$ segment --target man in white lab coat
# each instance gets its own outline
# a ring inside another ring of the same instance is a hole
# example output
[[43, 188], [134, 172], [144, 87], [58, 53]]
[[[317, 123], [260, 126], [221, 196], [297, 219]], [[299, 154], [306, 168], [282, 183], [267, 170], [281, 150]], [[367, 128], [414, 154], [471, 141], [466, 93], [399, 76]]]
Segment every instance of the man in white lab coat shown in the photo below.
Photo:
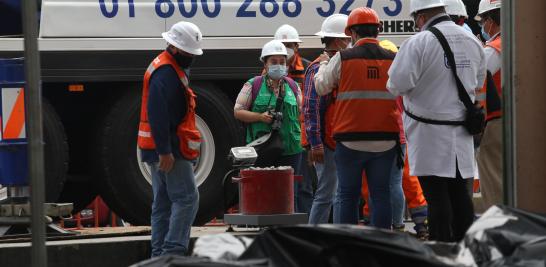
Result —
[[427, 29], [433, 26], [440, 30], [446, 37], [456, 59], [457, 73], [473, 102], [476, 97], [476, 93], [483, 84], [486, 76], [486, 63], [483, 49], [480, 43], [472, 34], [455, 24], [445, 12], [445, 3], [441, 0], [412, 0], [410, 5], [411, 13], [420, 32], [403, 43], [389, 71], [388, 90], [395, 95], [402, 95], [406, 112], [403, 118], [406, 131], [411, 175], [418, 176], [429, 206], [430, 239], [442, 241], [460, 241], [473, 221], [474, 216], [472, 200], [466, 189], [468, 178], [474, 177], [474, 155], [473, 138], [463, 126], [429, 124], [410, 118], [407, 111], [418, 117], [440, 121], [464, 121], [466, 110], [464, 104], [460, 101], [454, 77], [449, 67], [443, 50], [437, 38]]

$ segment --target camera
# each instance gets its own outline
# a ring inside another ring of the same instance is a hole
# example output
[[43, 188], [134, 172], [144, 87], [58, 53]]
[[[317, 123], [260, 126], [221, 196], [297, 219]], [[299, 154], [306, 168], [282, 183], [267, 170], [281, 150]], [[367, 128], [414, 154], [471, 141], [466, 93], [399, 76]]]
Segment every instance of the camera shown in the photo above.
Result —
[[269, 110], [268, 112], [272, 117], [272, 129], [280, 129], [282, 124], [283, 116], [282, 112], [275, 112], [275, 110]]

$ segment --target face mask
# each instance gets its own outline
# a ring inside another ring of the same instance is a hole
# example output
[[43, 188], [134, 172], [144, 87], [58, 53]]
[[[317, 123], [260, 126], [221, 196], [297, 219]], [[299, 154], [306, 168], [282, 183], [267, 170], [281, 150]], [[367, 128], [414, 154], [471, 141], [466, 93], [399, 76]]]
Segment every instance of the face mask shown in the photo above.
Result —
[[180, 67], [184, 69], [188, 69], [192, 64], [194, 60], [194, 57], [191, 57], [180, 54], [175, 54], [173, 56]]
[[268, 70], [268, 75], [271, 79], [276, 80], [278, 80], [283, 77], [287, 75], [287, 69], [285, 65], [269, 65]]
[[289, 59], [293, 57], [295, 53], [294, 49], [290, 48], [285, 49], [287, 50], [287, 58]]
[[349, 42], [346, 48], [347, 49], [353, 48], [353, 43], [351, 42], [353, 41]]
[[482, 23], [481, 32], [481, 34], [485, 41], [487, 41], [491, 39], [491, 37], [487, 31], [485, 29], [485, 20], [483, 25]]

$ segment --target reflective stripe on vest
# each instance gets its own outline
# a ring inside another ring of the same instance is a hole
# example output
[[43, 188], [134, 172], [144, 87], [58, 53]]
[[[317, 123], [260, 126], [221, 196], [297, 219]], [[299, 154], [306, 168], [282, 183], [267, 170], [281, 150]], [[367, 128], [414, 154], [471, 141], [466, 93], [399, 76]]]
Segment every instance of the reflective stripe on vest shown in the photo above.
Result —
[[388, 77], [388, 70], [396, 54], [381, 47], [376, 39], [365, 38], [358, 41], [354, 48], [341, 51], [341, 69], [339, 85], [337, 92], [334, 116], [334, 140], [339, 141], [382, 140], [399, 140], [400, 130], [398, 121], [400, 112], [396, 104], [395, 98], [386, 88]]
[[337, 97], [338, 102], [339, 101], [354, 100], [395, 100], [395, 96], [390, 93], [390, 92], [382, 90], [378, 90], [377, 89], [368, 91], [363, 90], [346, 92], [340, 92]]
[[148, 120], [148, 113], [147, 108], [149, 93], [149, 87], [150, 79], [154, 71], [163, 66], [170, 65], [176, 72], [184, 88], [180, 88], [185, 90], [187, 99], [187, 110], [186, 114], [176, 129], [176, 134], [179, 140], [179, 148], [182, 156], [187, 159], [191, 160], [195, 159], [199, 156], [201, 140], [201, 137], [195, 125], [195, 96], [193, 92], [189, 87], [188, 79], [185, 74], [180, 68], [172, 56], [167, 51], [163, 51], [160, 55], [156, 57], [148, 67], [144, 76], [141, 111], [137, 142], [140, 149], [151, 150], [156, 150], [156, 145], [153, 138], [151, 127]]
[[150, 131], [146, 131], [140, 130], [138, 132], [138, 136], [149, 138], [153, 137], [152, 136], [151, 132]]

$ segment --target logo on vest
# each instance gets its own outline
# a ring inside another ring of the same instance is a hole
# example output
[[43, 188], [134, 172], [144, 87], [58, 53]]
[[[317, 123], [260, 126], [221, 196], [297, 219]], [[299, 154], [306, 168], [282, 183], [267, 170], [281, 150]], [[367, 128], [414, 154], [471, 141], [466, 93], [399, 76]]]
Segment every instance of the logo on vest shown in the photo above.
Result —
[[367, 69], [367, 73], [368, 79], [380, 79], [379, 70], [379, 68], [377, 67], [368, 66]]

